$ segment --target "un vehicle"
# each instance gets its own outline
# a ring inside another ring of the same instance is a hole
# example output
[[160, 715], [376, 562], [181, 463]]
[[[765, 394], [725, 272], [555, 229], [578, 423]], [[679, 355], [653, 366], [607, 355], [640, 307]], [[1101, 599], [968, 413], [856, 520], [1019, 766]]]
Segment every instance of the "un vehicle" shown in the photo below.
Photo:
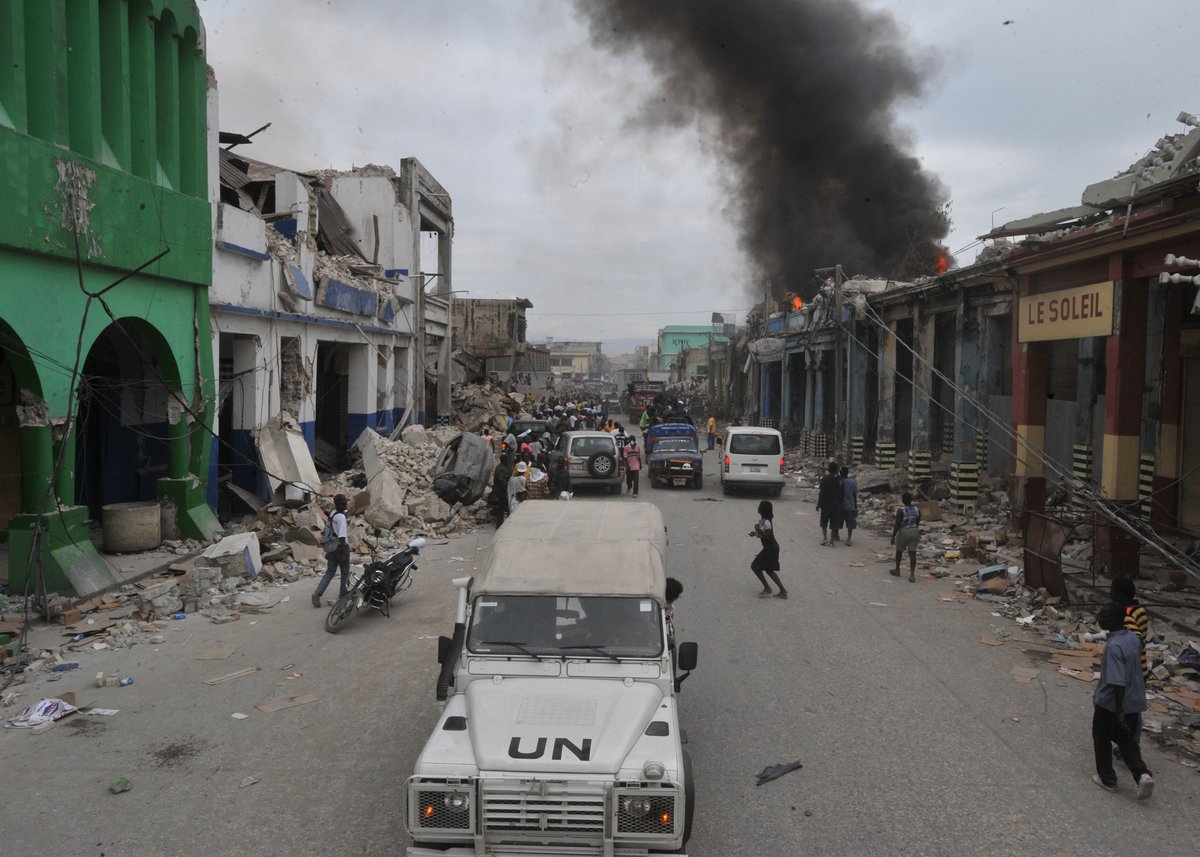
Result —
[[684, 852], [693, 816], [694, 788], [676, 701], [681, 683], [697, 661], [696, 643], [676, 644], [665, 610], [666, 536], [660, 511], [652, 504], [574, 500], [523, 504], [499, 530], [476, 578], [459, 578], [454, 637], [440, 639], [438, 697], [445, 705], [407, 783], [406, 822], [414, 843], [406, 852], [412, 857], [483, 855], [643, 855]]

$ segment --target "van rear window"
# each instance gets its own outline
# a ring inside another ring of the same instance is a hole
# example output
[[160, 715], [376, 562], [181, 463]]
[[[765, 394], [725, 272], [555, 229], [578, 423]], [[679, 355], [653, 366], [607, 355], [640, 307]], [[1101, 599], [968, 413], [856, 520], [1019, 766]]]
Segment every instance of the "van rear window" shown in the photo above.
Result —
[[779, 436], [772, 434], [751, 434], [737, 433], [730, 436], [729, 454], [758, 455], [776, 455], [780, 454]]

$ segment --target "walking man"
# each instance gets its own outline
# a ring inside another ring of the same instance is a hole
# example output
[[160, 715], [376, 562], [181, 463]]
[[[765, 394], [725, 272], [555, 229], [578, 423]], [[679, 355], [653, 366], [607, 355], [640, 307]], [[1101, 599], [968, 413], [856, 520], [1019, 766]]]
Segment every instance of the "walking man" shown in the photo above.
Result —
[[334, 511], [328, 525], [332, 538], [336, 540], [326, 547], [327, 569], [312, 596], [313, 607], [320, 608], [323, 594], [331, 582], [336, 571], [340, 568], [341, 572], [339, 592], [339, 598], [348, 592], [350, 556], [347, 529], [347, 517], [348, 499], [346, 495], [339, 493], [334, 496]]
[[842, 506], [844, 522], [847, 531], [846, 546], [851, 546], [853, 533], [856, 528], [857, 514], [857, 481], [848, 475], [848, 466], [842, 466], [840, 470], [842, 491]]
[[635, 438], [630, 438], [623, 451], [626, 469], [627, 493], [631, 492], [633, 497], [637, 497], [639, 492], [639, 481], [641, 465], [640, 450]]
[[[832, 461], [828, 466], [828, 471], [821, 479], [819, 486], [819, 494], [816, 508], [820, 514], [820, 526], [822, 534], [821, 545], [831, 545], [839, 541], [838, 531], [840, 527], [842, 514], [842, 497], [841, 482], [838, 472], [838, 465]], [[828, 529], [832, 529], [832, 539], [828, 533]]]
[[1149, 798], [1154, 790], [1154, 780], [1143, 760], [1134, 735], [1140, 723], [1141, 714], [1147, 707], [1144, 681], [1140, 664], [1141, 644], [1135, 633], [1124, 627], [1125, 606], [1110, 601], [1099, 613], [1097, 620], [1100, 627], [1109, 633], [1102, 658], [1099, 684], [1093, 696], [1094, 706], [1092, 732], [1096, 770], [1092, 781], [1107, 791], [1115, 792], [1119, 786], [1113, 766], [1111, 744], [1115, 742], [1120, 749], [1121, 757], [1134, 779], [1138, 800]]

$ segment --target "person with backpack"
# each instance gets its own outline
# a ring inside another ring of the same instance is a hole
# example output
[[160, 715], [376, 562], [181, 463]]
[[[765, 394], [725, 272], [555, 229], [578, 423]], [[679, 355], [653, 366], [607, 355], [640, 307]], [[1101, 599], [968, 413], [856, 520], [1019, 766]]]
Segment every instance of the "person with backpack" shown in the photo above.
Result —
[[327, 558], [327, 569], [312, 596], [312, 603], [315, 608], [320, 608], [323, 594], [331, 582], [336, 571], [340, 568], [341, 572], [339, 597], [344, 596], [348, 590], [349, 582], [350, 553], [347, 529], [347, 520], [348, 496], [340, 493], [334, 496], [334, 510], [322, 534], [321, 543]]

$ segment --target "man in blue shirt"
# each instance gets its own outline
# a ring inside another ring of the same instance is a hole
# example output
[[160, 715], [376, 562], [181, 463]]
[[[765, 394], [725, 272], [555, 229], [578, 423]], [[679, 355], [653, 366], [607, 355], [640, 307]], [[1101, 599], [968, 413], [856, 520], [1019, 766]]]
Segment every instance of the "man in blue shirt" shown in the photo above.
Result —
[[1136, 634], [1124, 628], [1124, 607], [1110, 602], [1098, 614], [1097, 623], [1109, 633], [1101, 664], [1100, 681], [1093, 696], [1094, 710], [1092, 730], [1097, 773], [1093, 775], [1093, 781], [1107, 791], [1117, 791], [1117, 777], [1113, 767], [1111, 744], [1115, 742], [1136, 783], [1137, 799], [1145, 799], [1152, 796], [1154, 781], [1142, 758], [1137, 742], [1134, 738], [1142, 714], [1146, 709], [1146, 691], [1140, 663], [1141, 644]]

